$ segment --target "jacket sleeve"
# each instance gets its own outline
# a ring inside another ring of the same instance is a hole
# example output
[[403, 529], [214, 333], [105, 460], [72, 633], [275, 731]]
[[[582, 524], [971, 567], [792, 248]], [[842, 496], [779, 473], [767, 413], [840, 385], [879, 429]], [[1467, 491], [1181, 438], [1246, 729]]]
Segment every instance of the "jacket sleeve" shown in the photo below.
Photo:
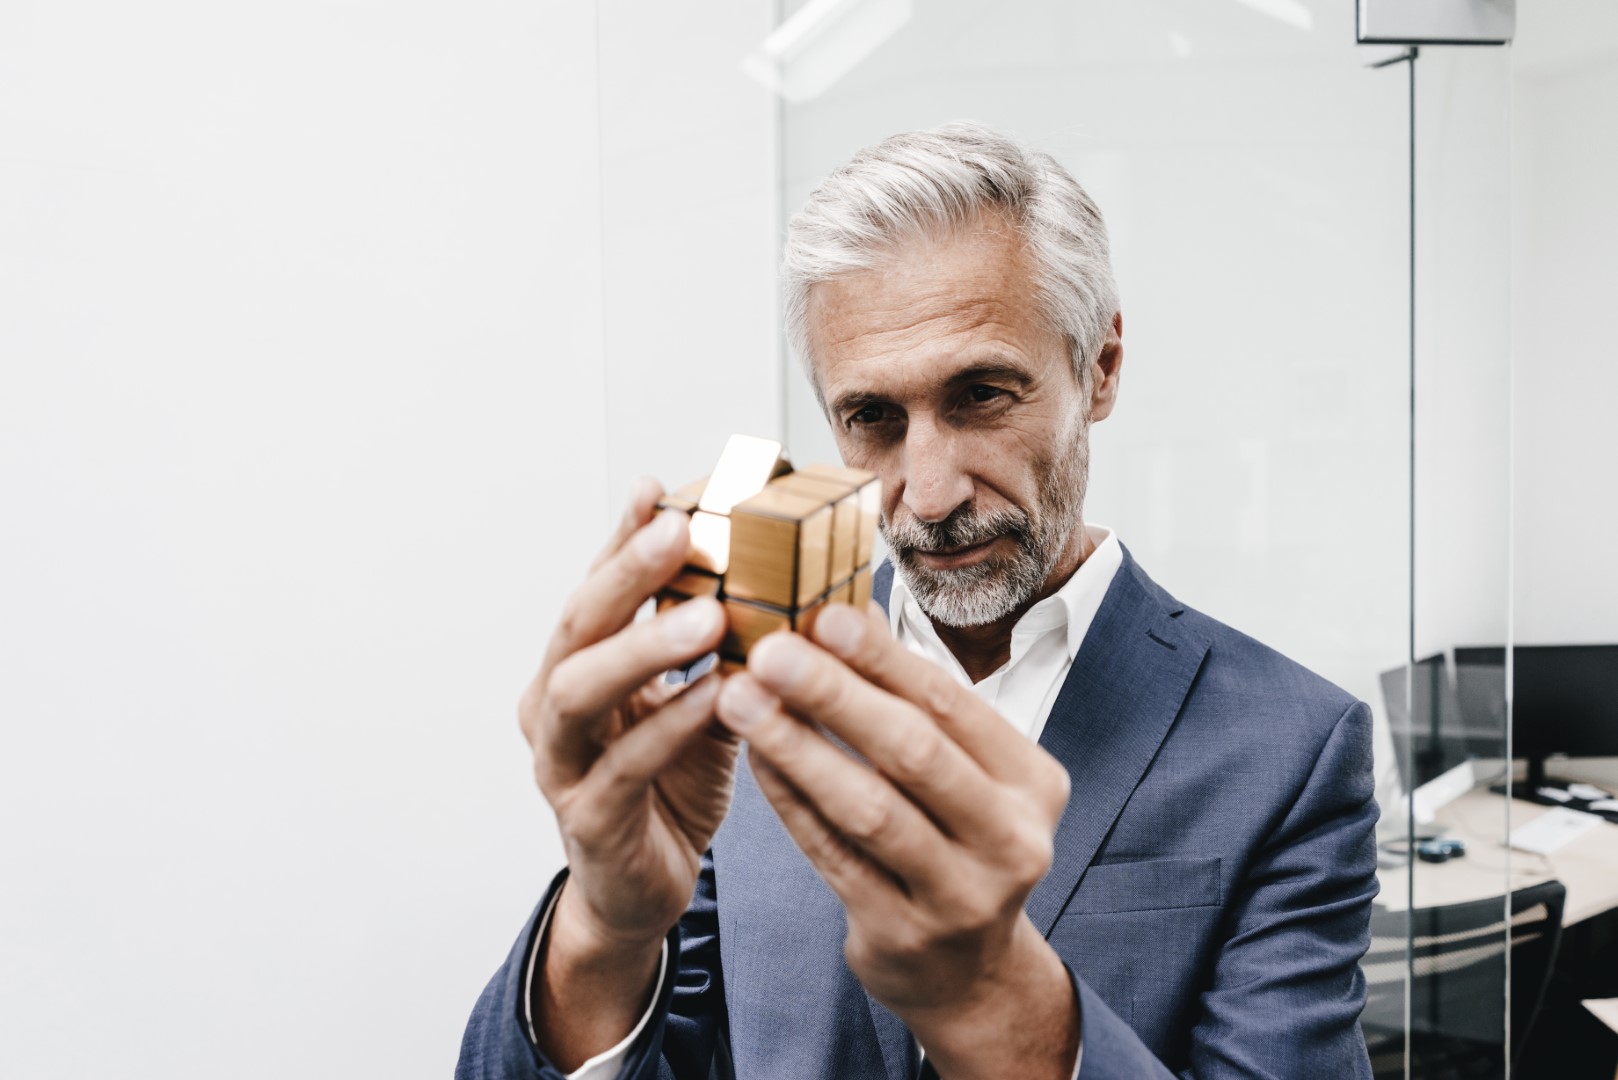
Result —
[[[1358, 964], [1369, 945], [1369, 917], [1377, 886], [1370, 710], [1357, 701], [1337, 720], [1289, 811], [1260, 848], [1231, 907], [1225, 940], [1215, 959], [1208, 989], [1201, 995], [1182, 1080], [1290, 1080], [1297, 1077], [1370, 1078], [1369, 1059], [1357, 1024], [1367, 990]], [[1171, 1073], [1082, 979], [1078, 978], [1083, 1044], [1080, 1080], [1172, 1079]]]
[[[717, 899], [711, 853], [706, 853], [690, 907], [669, 934], [666, 966], [649, 1022], [629, 1049], [619, 1076], [623, 1080], [706, 1080], [716, 1053], [723, 1059], [726, 1023], [718, 934]], [[475, 1005], [464, 1034], [456, 1074], [457, 1080], [565, 1080], [566, 1074], [548, 1060], [531, 1039], [529, 989], [541, 920], [566, 878], [566, 869], [559, 873], [523, 929], [502, 967], [495, 973]]]

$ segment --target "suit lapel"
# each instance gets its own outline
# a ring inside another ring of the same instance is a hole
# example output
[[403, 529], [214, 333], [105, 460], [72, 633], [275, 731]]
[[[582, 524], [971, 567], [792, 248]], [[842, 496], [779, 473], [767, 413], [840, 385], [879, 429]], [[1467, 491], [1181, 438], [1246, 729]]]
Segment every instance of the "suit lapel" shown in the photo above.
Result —
[[1055, 835], [1053, 867], [1031, 894], [1025, 908], [1035, 924], [1047, 937], [1168, 733], [1207, 651], [1207, 643], [1176, 620], [1183, 608], [1169, 605], [1166, 595], [1143, 573], [1125, 549], [1124, 558], [1081, 645], [1043, 731], [1040, 744], [1068, 768], [1073, 790]]

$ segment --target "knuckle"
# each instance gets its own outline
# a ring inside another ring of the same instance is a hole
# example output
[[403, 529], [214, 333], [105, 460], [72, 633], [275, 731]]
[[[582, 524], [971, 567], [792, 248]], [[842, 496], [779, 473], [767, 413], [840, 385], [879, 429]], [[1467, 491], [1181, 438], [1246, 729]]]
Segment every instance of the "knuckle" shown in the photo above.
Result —
[[825, 834], [814, 841], [816, 861], [827, 868], [831, 874], [837, 875], [847, 866], [852, 857], [851, 851], [833, 835]]
[[801, 725], [776, 708], [772, 708], [756, 719], [747, 733], [748, 742], [759, 749], [769, 758], [786, 761], [794, 759], [793, 751], [802, 732]]
[[875, 966], [878, 958], [865, 934], [852, 931], [845, 938], [844, 959], [851, 971], [858, 972], [869, 970]]
[[898, 742], [892, 755], [893, 778], [903, 784], [916, 784], [933, 776], [942, 765], [945, 746], [941, 738], [935, 733], [923, 732]]
[[809, 711], [831, 715], [842, 715], [848, 711], [851, 701], [850, 677], [838, 672], [834, 677], [808, 679], [802, 693]]
[[955, 691], [960, 689], [953, 684], [945, 682], [941, 679], [929, 676], [921, 691], [921, 705], [932, 716], [944, 716], [953, 712], [959, 699]]
[[550, 712], [563, 720], [580, 716], [585, 708], [586, 688], [583, 681], [577, 674], [577, 664], [565, 660], [554, 668], [546, 682], [543, 699]]
[[1006, 862], [1013, 878], [1019, 886], [1030, 888], [1041, 880], [1049, 869], [1054, 856], [1054, 845], [1051, 837], [1032, 829], [1021, 829], [1004, 848]]
[[932, 953], [935, 944], [933, 936], [912, 922], [906, 922], [895, 928], [889, 941], [887, 951], [902, 963], [909, 965], [922, 961]]
[[1052, 758], [1047, 767], [1045, 788], [1054, 816], [1059, 819], [1066, 807], [1071, 794], [1072, 781], [1066, 767]]
[[573, 593], [564, 603], [557, 624], [557, 636], [568, 642], [578, 641], [584, 631], [585, 612], [583, 604], [577, 593]]
[[994, 903], [992, 898], [984, 890], [974, 890], [961, 897], [953, 907], [952, 918], [958, 932], [970, 934], [978, 933], [994, 925], [1001, 916], [1001, 905]]
[[896, 815], [891, 799], [873, 793], [857, 800], [844, 825], [844, 831], [857, 842], [868, 844], [880, 841], [893, 827]]

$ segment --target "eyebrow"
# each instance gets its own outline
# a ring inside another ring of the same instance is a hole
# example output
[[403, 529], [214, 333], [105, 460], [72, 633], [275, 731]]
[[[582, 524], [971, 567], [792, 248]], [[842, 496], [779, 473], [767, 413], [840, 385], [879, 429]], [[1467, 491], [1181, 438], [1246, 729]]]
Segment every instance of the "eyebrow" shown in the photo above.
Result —
[[[939, 384], [942, 389], [989, 381], [1010, 381], [1025, 389], [1037, 380], [1023, 365], [1004, 359], [987, 359], [952, 373]], [[883, 405], [892, 403], [890, 396], [870, 391], [852, 391], [838, 396], [829, 406], [833, 415], [844, 415], [870, 405]]]
[[956, 386], [969, 383], [998, 380], [1008, 380], [1016, 383], [1021, 387], [1026, 387], [1035, 381], [1034, 377], [1024, 366], [1008, 360], [985, 360], [954, 373], [945, 381], [945, 386]]

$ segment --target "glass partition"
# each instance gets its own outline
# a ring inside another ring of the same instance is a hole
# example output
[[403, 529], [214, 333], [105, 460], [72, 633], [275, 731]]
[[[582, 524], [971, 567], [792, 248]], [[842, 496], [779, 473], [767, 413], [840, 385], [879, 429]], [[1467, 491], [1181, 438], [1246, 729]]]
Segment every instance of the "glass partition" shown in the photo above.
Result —
[[596, 5], [598, 34], [598, 151], [601, 182], [601, 265], [581, 265], [578, 272], [601, 274], [603, 366], [608, 419], [601, 446], [580, 447], [581, 454], [605, 454], [612, 512], [617, 513], [636, 475], [653, 474], [670, 490], [710, 472], [730, 431], [778, 438], [782, 427], [776, 277], [778, 258], [775, 101], [772, 93], [742, 71], [741, 61], [774, 26], [768, 5], [735, 2], [701, 7], [602, 0]]
[[[1522, 872], [1505, 842], [1510, 826], [1508, 720], [1511, 351], [1509, 238], [1510, 54], [1504, 47], [1422, 47], [1377, 77], [1401, 77], [1409, 88], [1411, 286], [1412, 336], [1407, 394], [1410, 407], [1411, 593], [1409, 651], [1403, 671], [1383, 676], [1383, 695], [1400, 767], [1403, 838], [1384, 847], [1383, 892], [1373, 919], [1373, 955], [1387, 955], [1391, 945], [1406, 951], [1406, 1017], [1398, 1038], [1375, 982], [1364, 1023], [1379, 1076], [1507, 1076], [1514, 1046], [1507, 990], [1509, 968], [1548, 960], [1546, 929], [1559, 918], [1559, 905]], [[1512, 956], [1512, 920], [1539, 933], [1539, 943]]]
[[[1386, 861], [1395, 878], [1403, 873], [1408, 822], [1390, 712], [1406, 706], [1401, 691], [1388, 698], [1412, 654], [1409, 86], [1403, 72], [1366, 69], [1396, 49], [1357, 49], [1350, 5], [991, 3], [949, 0], [916, 6], [898, 29], [843, 56], [844, 75], [817, 93], [782, 103], [783, 213], [790, 213], [832, 168], [888, 133], [961, 119], [981, 120], [1054, 154], [1094, 196], [1107, 220], [1124, 315], [1124, 375], [1119, 407], [1093, 431], [1087, 519], [1112, 527], [1147, 572], [1179, 598], [1287, 653], [1370, 704], [1375, 714], [1376, 767]], [[1364, 965], [1384, 1026], [1371, 1032], [1382, 1066], [1404, 1074], [1409, 878], [1384, 883], [1377, 924], [1392, 938]], [[814, 459], [834, 453], [823, 415], [802, 372], [786, 372], [787, 435], [794, 454]], [[1504, 603], [1505, 577], [1497, 546], [1463, 579]], [[1491, 394], [1504, 392], [1506, 335], [1493, 339]], [[1492, 540], [1504, 543], [1503, 500], [1472, 512], [1493, 513]]]
[[[1113, 528], [1146, 571], [1183, 601], [1258, 638], [1350, 691], [1373, 710], [1380, 868], [1363, 1028], [1377, 1077], [1612, 1075], [1618, 1044], [1584, 1000], [1618, 997], [1618, 844], [1596, 796], [1618, 785], [1613, 654], [1553, 649], [1618, 643], [1618, 576], [1610, 568], [1618, 442], [1608, 416], [1618, 389], [1600, 313], [1617, 286], [1618, 10], [1592, 0], [1524, 9], [1514, 46], [1355, 47], [1352, 4], [1163, 1], [1147, 5], [881, 0], [857, 5], [718, 6], [700, 17], [608, 0], [599, 5], [604, 331], [610, 423], [604, 445], [615, 496], [642, 470], [673, 486], [703, 474], [731, 430], [782, 438], [797, 462], [837, 460], [823, 413], [780, 338], [776, 267], [784, 222], [829, 171], [886, 134], [962, 119], [979, 120], [1054, 154], [1092, 194], [1107, 218], [1125, 320], [1123, 386], [1117, 411], [1093, 431], [1086, 518]], [[1511, 834], [1556, 810], [1585, 814], [1584, 832], [1564, 837]], [[1581, 699], [1549, 694], [1579, 671]]]
[[[1107, 220], [1124, 314], [1124, 379], [1118, 410], [1093, 431], [1088, 517], [1112, 527], [1150, 574], [1177, 596], [1273, 645], [1374, 705], [1380, 700], [1378, 673], [1402, 663], [1407, 628], [1407, 507], [1406, 89], [1401, 79], [1373, 77], [1353, 42], [1353, 11], [1314, 5], [1303, 25], [1232, 4], [1086, 5], [951, 0], [915, 6], [909, 20], [820, 95], [782, 105], [783, 211], [791, 213], [826, 173], [861, 147], [894, 132], [961, 119], [979, 120], [1054, 154], [1095, 198]], [[817, 460], [835, 453], [824, 418], [801, 371], [786, 373], [787, 435], [795, 455]], [[1391, 757], [1380, 768], [1391, 791], [1395, 773]]]
[[1618, 1069], [1618, 837], [1618, 653], [1618, 578], [1610, 557], [1618, 525], [1617, 432], [1610, 415], [1618, 390], [1608, 315], [1611, 297], [1618, 294], [1618, 99], [1618, 7], [1593, 0], [1564, 0], [1554, 4], [1519, 4], [1519, 30], [1510, 54], [1511, 408], [1513, 514], [1510, 542], [1511, 735], [1517, 767], [1510, 825], [1515, 830], [1545, 830], [1518, 842], [1512, 852], [1512, 881], [1555, 882], [1565, 891], [1561, 940], [1542, 991], [1531, 969], [1511, 972], [1512, 1018], [1530, 1020], [1515, 1076], [1607, 1079]]

